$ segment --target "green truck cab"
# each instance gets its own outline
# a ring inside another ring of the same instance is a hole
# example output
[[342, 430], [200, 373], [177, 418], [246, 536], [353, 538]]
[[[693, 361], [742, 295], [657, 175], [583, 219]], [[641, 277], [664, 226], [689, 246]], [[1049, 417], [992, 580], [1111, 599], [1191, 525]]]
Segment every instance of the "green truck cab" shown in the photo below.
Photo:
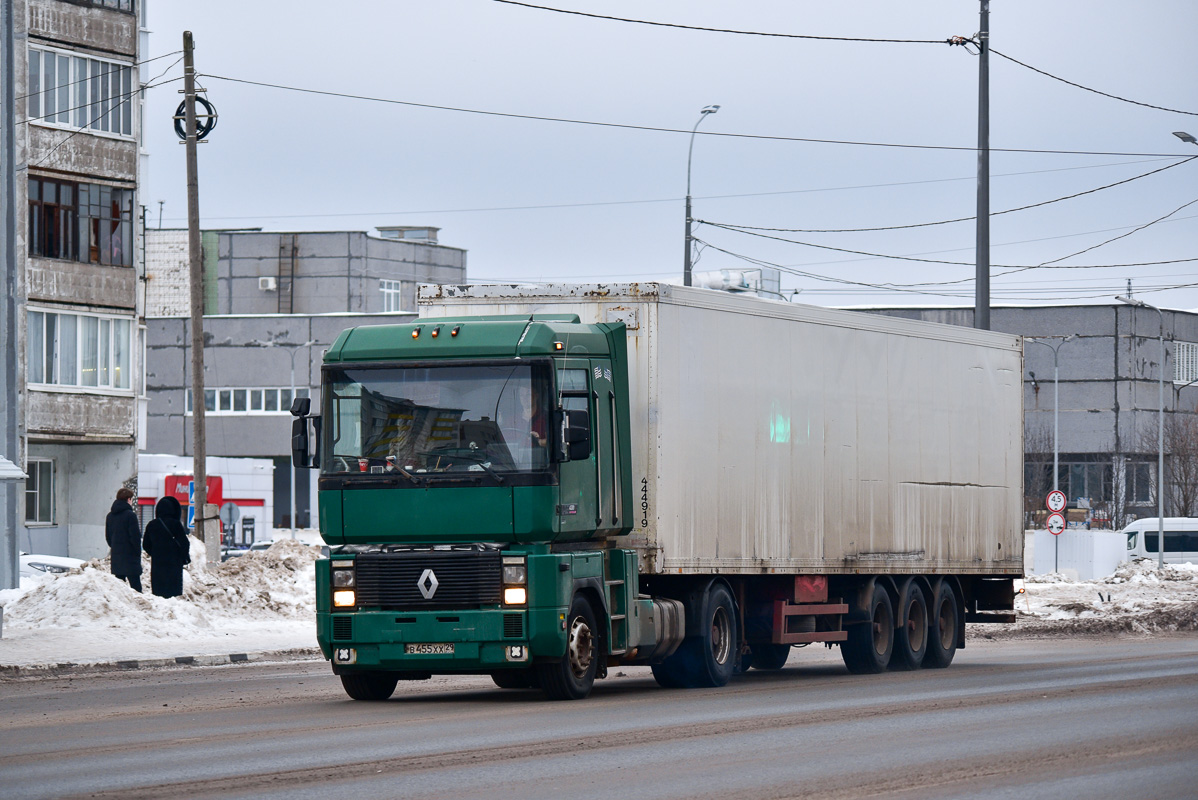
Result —
[[[345, 330], [324, 356], [320, 416], [297, 406], [293, 447], [297, 465], [319, 468], [320, 527], [331, 554], [317, 568], [317, 636], [322, 652], [355, 700], [389, 697], [399, 679], [424, 679], [435, 673], [490, 674], [501, 687], [540, 686], [554, 698], [584, 697], [605, 669], [605, 655], [653, 649], [652, 627], [636, 625], [643, 609], [638, 608], [635, 553], [599, 545], [630, 531], [632, 514], [625, 337], [622, 323], [580, 324], [576, 315], [424, 319], [411, 324]], [[319, 445], [309, 453], [309, 422]]]

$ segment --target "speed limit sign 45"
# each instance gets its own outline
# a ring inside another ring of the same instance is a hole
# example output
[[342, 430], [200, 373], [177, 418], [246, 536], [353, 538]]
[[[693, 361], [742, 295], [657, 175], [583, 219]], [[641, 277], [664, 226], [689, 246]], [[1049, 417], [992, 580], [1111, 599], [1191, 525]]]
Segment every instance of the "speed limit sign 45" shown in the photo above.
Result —
[[1066, 522], [1064, 517], [1061, 513], [1054, 512], [1049, 515], [1046, 522], [1046, 527], [1049, 532], [1054, 535], [1060, 535], [1066, 527]]
[[1067, 503], [1065, 494], [1058, 490], [1053, 490], [1048, 495], [1046, 501], [1046, 505], [1049, 511], [1054, 513], [1063, 511]]

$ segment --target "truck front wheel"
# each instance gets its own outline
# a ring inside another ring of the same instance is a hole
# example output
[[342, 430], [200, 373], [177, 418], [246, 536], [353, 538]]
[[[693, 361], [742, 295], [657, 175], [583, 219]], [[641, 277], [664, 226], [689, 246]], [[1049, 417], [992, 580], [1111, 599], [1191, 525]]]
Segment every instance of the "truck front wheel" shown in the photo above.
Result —
[[841, 656], [848, 670], [854, 674], [871, 674], [886, 671], [894, 645], [894, 614], [890, 598], [883, 586], [875, 582], [870, 593], [859, 600], [860, 606], [856, 611], [863, 612], [864, 620], [849, 626], [847, 640], [841, 643]]
[[536, 665], [537, 677], [547, 696], [555, 700], [574, 700], [586, 698], [593, 687], [599, 660], [599, 633], [594, 612], [589, 601], [581, 595], [575, 595], [567, 617], [567, 645], [566, 652], [560, 661]]
[[360, 701], [383, 701], [388, 699], [393, 693], [399, 680], [395, 675], [383, 672], [365, 672], [363, 673], [347, 673], [340, 675], [344, 690], [352, 699]]

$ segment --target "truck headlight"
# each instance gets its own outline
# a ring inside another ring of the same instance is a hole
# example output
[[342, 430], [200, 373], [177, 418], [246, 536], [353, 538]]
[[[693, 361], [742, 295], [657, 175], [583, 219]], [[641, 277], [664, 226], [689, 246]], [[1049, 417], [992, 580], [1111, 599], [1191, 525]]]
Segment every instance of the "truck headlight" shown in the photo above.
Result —
[[524, 605], [527, 601], [527, 591], [523, 586], [517, 587], [508, 587], [504, 588], [503, 601], [505, 605]]
[[504, 585], [524, 585], [527, 581], [527, 567], [523, 564], [517, 565], [504, 565], [502, 577]]
[[351, 589], [341, 589], [333, 592], [333, 605], [336, 607], [353, 607], [356, 603], [355, 592]]
[[334, 569], [332, 572], [332, 585], [337, 588], [344, 588], [355, 586], [354, 575], [353, 569]]

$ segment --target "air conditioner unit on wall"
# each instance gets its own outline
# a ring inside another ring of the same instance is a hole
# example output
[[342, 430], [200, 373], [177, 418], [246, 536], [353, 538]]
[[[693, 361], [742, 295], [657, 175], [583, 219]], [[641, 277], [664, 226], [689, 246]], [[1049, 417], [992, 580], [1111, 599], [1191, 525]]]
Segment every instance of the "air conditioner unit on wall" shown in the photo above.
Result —
[[274, 277], [267, 276], [269, 277], [259, 277], [259, 290], [264, 291], [273, 291], [277, 289], [277, 279]]

